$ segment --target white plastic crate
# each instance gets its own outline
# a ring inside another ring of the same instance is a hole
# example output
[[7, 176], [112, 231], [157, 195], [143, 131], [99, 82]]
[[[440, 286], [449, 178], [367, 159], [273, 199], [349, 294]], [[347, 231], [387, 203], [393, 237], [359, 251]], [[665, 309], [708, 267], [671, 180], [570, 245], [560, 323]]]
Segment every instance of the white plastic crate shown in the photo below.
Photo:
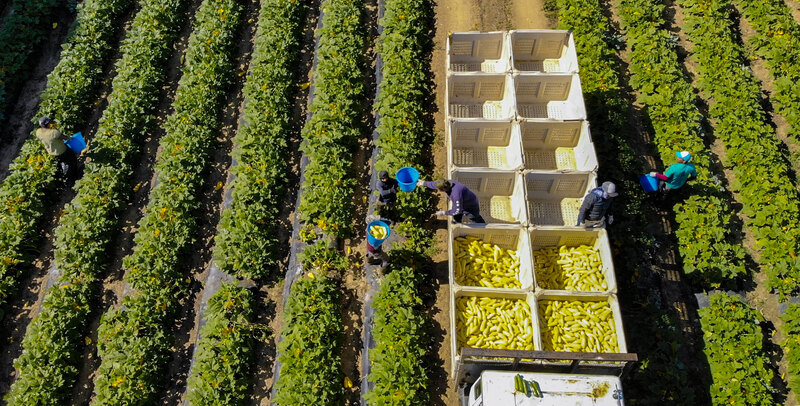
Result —
[[533, 226], [574, 226], [577, 222], [580, 206], [585, 195], [596, 186], [596, 176], [592, 173], [545, 173], [532, 172], [524, 174], [528, 212], [529, 224]]
[[571, 32], [564, 30], [511, 30], [508, 35], [510, 45], [512, 69], [516, 72], [522, 72], [573, 73], [579, 71], [577, 56], [574, 42]]
[[[542, 338], [542, 333], [546, 326], [541, 324], [539, 320], [539, 313], [538, 304], [543, 301], [579, 301], [583, 302], [588, 301], [594, 302], [601, 301], [606, 301], [611, 309], [612, 315], [619, 353], [626, 353], [627, 350], [620, 307], [617, 296], [613, 294], [595, 294], [575, 292], [551, 291], [542, 291], [535, 294], [535, 299], [536, 305], [531, 309], [535, 313], [534, 318], [536, 322], [534, 330], [539, 333], [538, 340], [535, 346], [546, 351], [553, 350], [545, 347]], [[562, 363], [555, 360], [554, 363]], [[587, 365], [592, 364], [587, 361]]]
[[584, 120], [561, 121], [545, 120], [524, 120], [519, 123], [524, 159], [524, 170], [555, 171], [596, 171], [598, 164], [595, 149], [590, 135], [588, 122]]
[[541, 334], [538, 328], [537, 313], [535, 310], [536, 302], [536, 298], [532, 292], [517, 292], [493, 291], [485, 289], [481, 290], [477, 289], [469, 292], [464, 290], [456, 291], [451, 289], [450, 294], [450, 323], [452, 364], [455, 368], [461, 361], [461, 346], [459, 346], [457, 328], [460, 328], [456, 305], [456, 300], [463, 297], [483, 297], [507, 299], [524, 301], [530, 308], [533, 330], [533, 343], [534, 350], [541, 350]]
[[[504, 291], [510, 292], [519, 291], [533, 291], [534, 281], [533, 282], [532, 258], [530, 250], [529, 232], [523, 227], [512, 228], [491, 226], [481, 227], [470, 227], [462, 225], [455, 225], [450, 228], [449, 239], [449, 278], [451, 290], [460, 291], [474, 291], [481, 292]], [[516, 251], [520, 259], [519, 274], [517, 278], [522, 286], [518, 289], [496, 288], [489, 288], [477, 286], [460, 285], [455, 277], [455, 261], [457, 253], [454, 242], [456, 238], [467, 236], [475, 237], [487, 243], [500, 246], [502, 248]]]
[[510, 120], [514, 118], [516, 113], [513, 86], [513, 81], [510, 75], [506, 74], [472, 73], [450, 73], [447, 78], [447, 87], [446, 114], [448, 118], [497, 120]]
[[482, 217], [489, 224], [493, 223], [506, 224], [525, 224], [527, 220], [524, 193], [524, 187], [521, 174], [516, 172], [481, 170], [457, 170], [452, 173], [451, 179], [462, 183], [478, 197]]
[[534, 270], [534, 278], [536, 289], [546, 292], [552, 292], [553, 290], [544, 289], [540, 284], [536, 276], [538, 271], [533, 256], [535, 252], [543, 248], [564, 246], [569, 247], [576, 247], [582, 245], [587, 245], [592, 247], [599, 251], [600, 258], [602, 265], [602, 272], [608, 289], [602, 293], [617, 293], [617, 286], [611, 251], [610, 242], [607, 233], [605, 229], [599, 229], [587, 230], [575, 229], [574, 230], [537, 228], [530, 231], [531, 253], [532, 256], [531, 260]]
[[448, 127], [448, 159], [451, 171], [455, 169], [480, 168], [487, 168], [503, 170], [516, 170], [522, 168], [523, 163], [520, 138], [519, 124], [509, 121], [502, 122], [492, 121], [450, 120]]
[[517, 115], [518, 119], [540, 119], [579, 120], [586, 119], [586, 114], [579, 76], [575, 74], [518, 73], [513, 75]]
[[474, 72], [505, 73], [510, 70], [510, 59], [506, 33], [501, 31], [495, 32], [474, 32], [452, 33], [447, 38], [447, 64], [448, 72]]

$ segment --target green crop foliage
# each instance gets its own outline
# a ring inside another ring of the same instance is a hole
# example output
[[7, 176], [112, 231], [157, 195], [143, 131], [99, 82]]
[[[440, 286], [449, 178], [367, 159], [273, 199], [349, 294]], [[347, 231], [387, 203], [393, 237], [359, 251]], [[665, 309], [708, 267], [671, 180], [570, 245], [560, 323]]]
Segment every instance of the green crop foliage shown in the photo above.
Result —
[[701, 116], [695, 104], [695, 95], [692, 87], [684, 77], [673, 39], [665, 28], [664, 6], [659, 0], [622, 0], [619, 6], [621, 19], [626, 32], [626, 39], [631, 48], [629, 69], [631, 74], [630, 85], [639, 92], [638, 100], [642, 103], [655, 131], [655, 142], [664, 164], [668, 165], [675, 161], [675, 151], [690, 150], [698, 173], [698, 185], [688, 185], [692, 196], [674, 207], [679, 228], [675, 231], [685, 273], [692, 274], [705, 283], [714, 287], [745, 274], [743, 247], [729, 242], [732, 238], [731, 218], [732, 209], [710, 179], [709, 164], [709, 150], [705, 147], [701, 125]]
[[764, 321], [763, 316], [755, 309], [738, 299], [723, 293], [710, 295], [710, 306], [698, 311], [703, 332], [704, 350], [712, 373], [711, 399], [713, 405], [774, 405], [772, 382], [773, 374], [768, 356], [763, 349], [764, 336], [759, 323]]
[[[186, 2], [182, 0], [144, 0], [120, 49], [122, 56], [116, 66], [117, 74], [112, 83], [112, 90], [90, 152], [91, 162], [87, 165], [83, 179], [76, 184], [77, 194], [66, 208], [55, 233], [55, 266], [62, 271], [58, 284], [47, 292], [39, 313], [29, 326], [23, 341], [24, 352], [14, 363], [20, 372], [7, 398], [9, 405], [57, 404], [66, 402], [79, 371], [79, 364], [93, 301], [104, 270], [108, 265], [107, 252], [119, 228], [118, 216], [132, 194], [130, 183], [143, 136], [152, 126], [155, 108], [166, 73], [166, 65], [180, 24], [184, 19], [181, 12]], [[111, 12], [120, 7], [119, 1], [97, 1], [84, 3], [81, 13], [90, 13], [111, 27], [116, 17]], [[71, 81], [57, 74], [58, 81], [50, 81], [64, 87]], [[92, 33], [91, 24], [79, 25]], [[63, 68], [62, 72], [74, 72]], [[86, 39], [89, 44], [93, 35]], [[78, 46], [69, 49], [82, 49]]]
[[788, 384], [791, 390], [795, 393], [800, 393], [800, 304], [791, 304], [781, 316], [781, 318], [784, 322], [783, 331], [786, 336], [782, 342], [781, 345], [784, 350], [784, 357], [787, 361], [788, 365]]
[[745, 68], [746, 59], [731, 27], [729, 3], [718, 0], [680, 0], [686, 15], [686, 32], [693, 45], [691, 57], [697, 62], [699, 88], [710, 101], [710, 115], [715, 125], [715, 136], [722, 140], [726, 148], [726, 165], [732, 169], [736, 181], [730, 186], [738, 193], [746, 223], [756, 240], [755, 249], [759, 251], [760, 264], [768, 276], [767, 287], [783, 297], [797, 291], [800, 286], [800, 261], [797, 257], [800, 217], [799, 194], [789, 179], [790, 168], [780, 150], [780, 144], [773, 128], [766, 122], [767, 117], [760, 103], [761, 90], [751, 71]]
[[234, 139], [233, 157], [237, 164], [232, 170], [236, 177], [232, 183], [232, 203], [222, 214], [214, 252], [215, 262], [225, 272], [251, 278], [268, 277], [275, 271], [278, 240], [276, 233], [277, 219], [282, 208], [288, 170], [288, 138], [291, 127], [293, 96], [297, 88], [294, 81], [302, 38], [301, 30], [307, 6], [304, 1], [270, 0], [262, 3], [250, 70], [244, 88], [243, 123]]
[[221, 126], [220, 117], [225, 93], [235, 74], [232, 54], [241, 16], [241, 5], [235, 0], [204, 0], [195, 16], [194, 31], [190, 38], [174, 103], [174, 112], [164, 124], [166, 134], [160, 143], [161, 152], [155, 165], [157, 184], [153, 189], [134, 238], [135, 247], [132, 254], [124, 259], [125, 279], [134, 291], [122, 299], [122, 306], [104, 314], [98, 333], [98, 354], [102, 361], [98, 369], [94, 384], [95, 394], [93, 405], [126, 405], [151, 403], [158, 390], [173, 341], [171, 337], [172, 319], [187, 288], [189, 280], [182, 273], [182, 260], [193, 240], [198, 219], [198, 196], [205, 179], [204, 175]]
[[776, 102], [776, 111], [785, 117], [790, 126], [789, 135], [800, 142], [800, 25], [794, 20], [790, 9], [785, 2], [777, 0], [760, 1], [744, 0], [736, 0], [732, 2], [737, 5], [749, 23], [755, 28], [756, 32], [750, 39], [750, 45], [758, 57], [764, 58], [774, 80], [774, 92], [769, 96]]
[[298, 279], [293, 285], [284, 310], [284, 324], [281, 331], [282, 340], [278, 344], [279, 361], [281, 365], [278, 379], [275, 385], [276, 394], [272, 401], [277, 405], [338, 404], [343, 400], [343, 377], [340, 357], [343, 327], [340, 301], [341, 295], [335, 282], [326, 275], [332, 270], [342, 271], [348, 262], [335, 251], [318, 245], [307, 248], [302, 261], [306, 274]]
[[318, 226], [323, 231], [336, 236], [344, 236], [351, 233], [354, 204], [353, 199], [356, 183], [352, 159], [364, 130], [364, 110], [362, 105], [365, 100], [363, 55], [365, 47], [366, 30], [363, 24], [363, 2], [352, 0], [324, 0], [320, 6], [324, 13], [318, 42], [317, 63], [313, 77], [314, 90], [313, 99], [309, 107], [312, 116], [303, 129], [303, 142], [301, 149], [309, 160], [303, 174], [302, 193], [299, 209], [301, 221]]
[[238, 288], [233, 283], [224, 283], [218, 292], [210, 298], [203, 316], [206, 323], [201, 329], [194, 357], [195, 361], [188, 381], [187, 398], [190, 404], [198, 406], [203, 405], [225, 405], [234, 406], [243, 405], [248, 397], [250, 388], [250, 368], [253, 355], [253, 324], [251, 324], [254, 301], [252, 293], [246, 289]]
[[51, 28], [51, 19], [57, 11], [64, 10], [62, 2], [55, 0], [27, 0], [14, 2], [12, 12], [4, 19], [0, 33], [0, 119], [4, 118], [4, 112], [7, 107], [8, 95], [19, 89], [26, 74], [30, 72], [31, 56], [47, 36], [48, 32]]
[[[102, 77], [102, 66], [108, 64], [113, 46], [115, 27], [118, 20], [131, 4], [132, 0], [87, 0], [79, 6], [75, 26], [66, 40], [59, 63], [48, 77], [48, 84], [41, 96], [42, 101], [35, 119], [45, 114], [58, 118], [62, 131], [68, 133], [84, 126], [88, 120], [87, 109], [96, 98], [96, 91]], [[32, 138], [25, 142], [19, 155], [10, 165], [9, 174], [0, 187], [0, 285], [0, 308], [4, 305], [8, 297], [13, 294], [16, 275], [30, 265], [39, 237], [39, 223], [45, 212], [45, 197], [55, 178], [55, 160], [47, 154], [38, 139]], [[87, 66], [86, 60], [97, 61], [93, 66]], [[71, 114], [70, 111], [81, 111], [81, 114]], [[52, 100], [61, 99], [57, 103]]]

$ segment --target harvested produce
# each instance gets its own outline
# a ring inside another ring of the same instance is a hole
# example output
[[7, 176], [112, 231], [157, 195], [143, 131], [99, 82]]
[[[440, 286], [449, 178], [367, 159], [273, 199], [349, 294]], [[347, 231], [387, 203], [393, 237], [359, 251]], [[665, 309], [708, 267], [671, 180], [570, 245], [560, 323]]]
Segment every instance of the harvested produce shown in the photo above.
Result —
[[497, 288], [521, 288], [520, 275], [520, 261], [516, 251], [504, 249], [496, 245], [490, 244], [474, 236], [457, 237], [454, 242], [454, 256], [455, 278], [459, 284], [467, 286], [477, 286]]
[[581, 245], [576, 247], [547, 247], [534, 252], [534, 267], [538, 285], [545, 289], [556, 289], [578, 291], [607, 291], [608, 285], [604, 276], [599, 250], [587, 245]]
[[386, 228], [379, 225], [374, 225], [369, 228], [369, 232], [372, 236], [373, 237], [377, 239], [382, 239], [386, 238], [387, 234], [387, 232]]
[[607, 301], [540, 301], [538, 305], [543, 346], [545, 351], [592, 352], [619, 352], [612, 310]]
[[457, 320], [456, 324], [458, 347], [471, 347], [501, 349], [534, 350], [532, 318], [528, 304], [522, 300], [481, 297], [463, 297], [456, 300], [456, 306]]

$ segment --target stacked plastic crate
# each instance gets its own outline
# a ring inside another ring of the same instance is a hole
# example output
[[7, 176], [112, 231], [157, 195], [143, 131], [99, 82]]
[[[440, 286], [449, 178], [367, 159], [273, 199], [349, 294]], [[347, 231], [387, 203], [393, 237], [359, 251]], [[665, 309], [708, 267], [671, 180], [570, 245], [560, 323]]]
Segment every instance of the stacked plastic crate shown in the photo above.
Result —
[[[572, 33], [558, 30], [522, 30], [506, 32], [451, 33], [448, 37], [446, 111], [447, 123], [448, 175], [477, 194], [486, 224], [449, 224], [453, 374], [460, 375], [470, 361], [461, 358], [461, 347], [582, 352], [626, 352], [608, 237], [604, 229], [587, 230], [575, 226], [583, 197], [596, 186], [597, 159], [587, 123]], [[568, 283], [556, 274], [570, 267], [574, 273], [593, 267], [577, 279], [594, 273], [592, 283]], [[527, 322], [508, 311], [521, 307], [529, 312]], [[599, 335], [609, 339], [608, 328], [613, 332], [613, 345], [593, 342]], [[490, 319], [499, 319], [512, 327], [495, 326]], [[577, 345], [567, 338], [585, 336]], [[574, 265], [568, 261], [589, 261]], [[505, 273], [496, 269], [510, 268]]]

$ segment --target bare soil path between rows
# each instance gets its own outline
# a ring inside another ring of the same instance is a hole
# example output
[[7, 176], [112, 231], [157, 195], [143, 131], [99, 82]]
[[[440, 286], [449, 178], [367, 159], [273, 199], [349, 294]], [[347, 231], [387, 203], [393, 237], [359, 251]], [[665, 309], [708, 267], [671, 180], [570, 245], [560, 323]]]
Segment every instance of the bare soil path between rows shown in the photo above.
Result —
[[47, 75], [53, 70], [60, 60], [61, 46], [76, 16], [75, 13], [68, 13], [64, 12], [55, 17], [53, 22], [57, 24], [55, 29], [50, 30], [47, 37], [30, 58], [30, 71], [22, 73], [28, 77], [21, 84], [16, 94], [9, 95], [8, 104], [8, 109], [5, 113], [6, 121], [0, 121], [0, 138], [4, 143], [0, 151], [0, 181], [4, 180], [8, 174], [9, 165], [18, 154], [25, 141], [34, 129], [33, 120], [39, 106], [39, 98], [47, 83]]
[[[14, 377], [13, 361], [21, 354], [21, 343], [29, 323], [38, 314], [40, 305], [48, 283], [48, 273], [53, 261], [54, 231], [58, 224], [61, 209], [75, 196], [74, 190], [70, 189], [60, 194], [53, 192], [46, 204], [48, 208], [41, 221], [40, 243], [37, 249], [38, 254], [31, 268], [22, 271], [19, 277], [20, 292], [16, 299], [12, 300], [0, 325], [1, 330], [8, 333], [2, 335], [3, 350], [0, 354], [0, 376]], [[37, 88], [37, 92], [24, 93], [18, 100], [14, 111], [15, 115], [10, 117], [11, 126], [17, 125], [14, 136], [20, 147], [33, 129], [30, 119], [38, 107], [39, 94], [46, 84], [46, 75], [54, 68], [58, 61], [58, 54], [51, 53], [36, 67], [34, 76], [24, 85], [23, 90]], [[100, 118], [106, 106], [106, 97], [110, 90], [111, 80], [115, 75], [112, 61], [108, 67], [100, 88], [99, 97], [87, 123], [87, 134], [96, 130]], [[121, 23], [116, 40], [117, 50], [123, 39], [125, 32], [133, 14], [129, 14]], [[5, 394], [9, 389], [12, 379], [0, 380], [0, 395]], [[8, 163], [16, 156], [16, 152], [11, 156], [11, 147], [0, 152], [0, 159], [5, 159], [7, 152], [10, 157]], [[60, 54], [60, 40], [53, 44], [54, 39], [52, 34], [46, 47], [55, 46]], [[6, 176], [7, 163], [3, 161], [4, 166], [0, 170]], [[117, 52], [110, 60], [115, 62], [120, 56]], [[68, 24], [64, 24], [64, 36], [69, 28]], [[28, 119], [21, 117], [29, 113]]]
[[[447, 33], [451, 32], [470, 31], [485, 31], [519, 29], [543, 29], [554, 28], [553, 24], [546, 18], [542, 0], [437, 0], [435, 8], [435, 38], [431, 70], [435, 76], [436, 96], [435, 129], [437, 140], [434, 146], [434, 173], [421, 175], [426, 179], [445, 176], [447, 161], [447, 152], [444, 143], [445, 128], [444, 103], [446, 88], [446, 71], [445, 66]], [[436, 229], [437, 253], [433, 259], [436, 265], [434, 278], [436, 300], [431, 309], [434, 339], [434, 351], [438, 352], [437, 368], [431, 371], [431, 384], [434, 395], [432, 401], [434, 405], [458, 405], [458, 395], [455, 383], [451, 378], [451, 357], [449, 323], [449, 294], [447, 242], [447, 228]], [[442, 199], [439, 203], [439, 209], [446, 207], [446, 202]]]

